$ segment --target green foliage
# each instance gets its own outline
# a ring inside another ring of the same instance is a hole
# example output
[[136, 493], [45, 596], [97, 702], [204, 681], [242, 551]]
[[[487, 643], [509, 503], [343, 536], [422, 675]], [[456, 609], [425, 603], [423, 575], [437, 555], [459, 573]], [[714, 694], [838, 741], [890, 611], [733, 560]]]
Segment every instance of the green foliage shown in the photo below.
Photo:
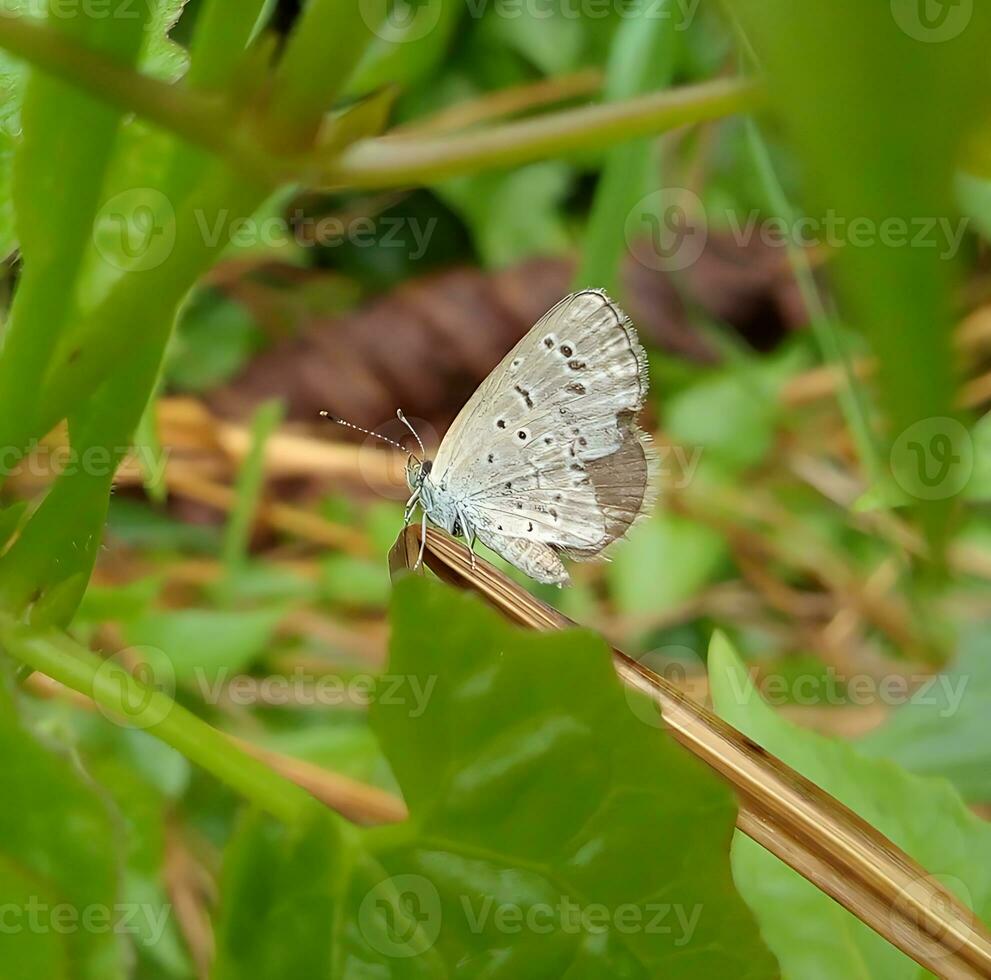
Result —
[[[980, 94], [987, 84], [987, 62], [983, 41], [989, 26], [988, 9], [976, 4], [963, 31], [946, 23], [944, 35], [936, 36], [910, 0], [864, 5], [857, 0], [796, 6], [784, 0], [727, 0], [771, 83], [770, 93], [807, 165], [815, 215], [830, 211], [874, 230], [869, 241], [844, 241], [835, 262], [850, 321], [868, 333], [880, 365], [880, 381], [893, 438], [921, 419], [951, 416], [954, 375], [950, 338], [951, 290], [956, 278], [955, 257], [932, 241], [925, 247], [895, 247], [878, 232], [886, 218], [911, 222], [955, 215], [952, 175], [965, 140], [981, 117]], [[939, 540], [946, 532], [947, 502], [934, 500], [924, 505], [930, 531]], [[848, 43], [855, 28], [858, 43]]]
[[[969, 811], [949, 783], [913, 775], [888, 762], [870, 759], [847, 744], [806, 731], [786, 722], [761, 700], [746, 671], [724, 637], [716, 635], [709, 652], [709, 680], [715, 708], [724, 719], [845, 804], [909, 854], [986, 920], [991, 912], [991, 828]], [[919, 966], [759, 845], [738, 833], [732, 851], [735, 882], [760, 923], [763, 935], [788, 975], [804, 977], [864, 975], [883, 978], [918, 977]]]
[[121, 913], [115, 908], [120, 898], [114, 823], [110, 812], [96, 789], [64, 759], [53, 754], [21, 728], [5, 690], [0, 707], [0, 746], [4, 759], [4, 805], [0, 809], [0, 889], [5, 901], [4, 976], [14, 980], [31, 980], [41, 975], [58, 980], [124, 980], [124, 951], [118, 930], [110, 929]]
[[[411, 576], [397, 587], [392, 609], [393, 636], [387, 677], [401, 677], [404, 686], [373, 706], [373, 724], [410, 808], [410, 821], [399, 826], [342, 835], [324, 814], [286, 833], [258, 820], [248, 821], [228, 854], [216, 980], [232, 976], [284, 977], [308, 962], [307, 976], [448, 976], [467, 963], [487, 976], [773, 976], [776, 972], [732, 886], [726, 851], [735, 812], [728, 790], [658, 727], [622, 693], [603, 641], [581, 632], [539, 635], [511, 628], [475, 600]], [[414, 712], [411, 691], [428, 692], [424, 711]]]
[[173, 611], [148, 611], [127, 625], [126, 636], [131, 645], [156, 648], [169, 656], [179, 680], [212, 682], [218, 674], [225, 676], [237, 673], [252, 663], [269, 645], [282, 611], [277, 609], [231, 610], [187, 608]]
[[991, 732], [987, 723], [991, 714], [991, 661], [986, 626], [970, 630], [962, 639], [957, 657], [949, 669], [923, 679], [904, 705], [893, 707], [890, 716], [882, 726], [858, 740], [857, 749], [868, 755], [892, 760], [907, 770], [926, 776], [939, 776], [950, 780], [965, 800], [977, 803], [991, 799]]

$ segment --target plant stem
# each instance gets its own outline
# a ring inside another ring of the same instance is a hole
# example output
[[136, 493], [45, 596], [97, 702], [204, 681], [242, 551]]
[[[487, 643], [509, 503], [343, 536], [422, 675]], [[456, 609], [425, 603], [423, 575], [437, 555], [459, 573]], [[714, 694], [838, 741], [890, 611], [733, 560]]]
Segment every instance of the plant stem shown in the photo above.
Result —
[[547, 114], [449, 138], [362, 139], [328, 160], [316, 155], [270, 154], [251, 131], [231, 125], [232, 107], [224, 101], [207, 97], [181, 86], [161, 83], [69, 40], [57, 32], [28, 18], [0, 16], [0, 48], [129, 112], [133, 112], [191, 142], [219, 155], [247, 177], [271, 187], [285, 182], [370, 188], [435, 182], [446, 177], [496, 167], [517, 166], [580, 149], [618, 142], [758, 108], [763, 100], [762, 86], [749, 79], [724, 79], [604, 105], [594, 105]]
[[10, 616], [0, 614], [0, 641], [7, 652], [17, 660], [92, 699], [107, 715], [126, 718], [126, 724], [143, 729], [165, 742], [230, 786], [260, 808], [286, 823], [296, 823], [314, 800], [310, 795], [237, 747], [221, 733], [176, 703], [164, 693], [146, 686], [121, 667], [99, 657], [56, 630], [39, 631], [18, 623]]
[[154, 79], [74, 42], [65, 35], [29, 18], [0, 15], [0, 47], [58, 78], [73, 84], [128, 112], [134, 112], [193, 143], [234, 161], [239, 169], [256, 179], [260, 178], [271, 184], [279, 179], [278, 163], [238, 133], [230, 124], [230, 108], [223, 101], [198, 94], [181, 85], [170, 85]]
[[758, 108], [764, 99], [761, 85], [748, 79], [724, 79], [665, 91], [613, 103], [564, 110], [447, 138], [380, 137], [356, 142], [324, 167], [316, 177], [323, 185], [367, 188], [429, 183], [448, 177], [487, 169], [517, 166], [585, 148], [658, 133], [684, 125], [711, 120]]
[[[853, 437], [861, 461], [867, 472], [869, 486], [882, 490], [885, 485], [884, 472], [868, 419], [867, 408], [834, 318], [829, 315], [823, 303], [805, 252], [786, 235], [786, 252], [807, 313], [813, 334], [825, 362], [837, 366], [842, 373], [842, 381], [837, 390], [837, 398], [843, 415]], [[749, 120], [746, 127], [747, 140], [771, 210], [790, 225], [795, 221], [795, 212], [787, 198], [775, 172], [766, 147], [755, 124]]]

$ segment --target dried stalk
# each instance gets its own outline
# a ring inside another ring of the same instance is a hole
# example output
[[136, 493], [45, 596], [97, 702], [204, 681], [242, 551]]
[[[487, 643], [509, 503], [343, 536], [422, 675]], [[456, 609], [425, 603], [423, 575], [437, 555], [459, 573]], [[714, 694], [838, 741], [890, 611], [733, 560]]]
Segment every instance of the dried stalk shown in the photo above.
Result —
[[[945, 978], [991, 977], [991, 937], [982, 923], [930, 874], [860, 817], [725, 722], [681, 693], [673, 684], [614, 648], [614, 663], [621, 680], [651, 698], [677, 740], [733, 786], [739, 798], [738, 828], [779, 858], [924, 967]], [[538, 599], [480, 558], [473, 571], [466, 547], [436, 529], [428, 528], [424, 562], [441, 579], [460, 588], [471, 589], [517, 624], [536, 630], [560, 629], [573, 625], [572, 621]], [[420, 545], [419, 525], [405, 527], [390, 554], [390, 569], [394, 577], [408, 572], [415, 564]]]

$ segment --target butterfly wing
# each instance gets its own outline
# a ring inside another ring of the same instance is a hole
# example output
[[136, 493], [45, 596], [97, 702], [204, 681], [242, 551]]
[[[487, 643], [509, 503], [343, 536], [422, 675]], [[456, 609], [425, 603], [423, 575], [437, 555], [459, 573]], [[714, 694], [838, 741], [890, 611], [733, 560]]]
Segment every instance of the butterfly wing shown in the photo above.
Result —
[[[647, 438], [634, 421], [647, 393], [645, 356], [629, 318], [600, 290], [587, 290], [567, 296], [544, 316], [491, 373], [460, 412], [443, 441], [434, 462], [432, 480], [444, 498], [460, 507], [484, 542], [507, 557], [507, 540], [529, 541], [578, 558], [592, 558], [622, 535], [648, 506], [651, 456]], [[540, 580], [561, 580], [549, 556], [538, 548], [511, 548], [545, 571]]]

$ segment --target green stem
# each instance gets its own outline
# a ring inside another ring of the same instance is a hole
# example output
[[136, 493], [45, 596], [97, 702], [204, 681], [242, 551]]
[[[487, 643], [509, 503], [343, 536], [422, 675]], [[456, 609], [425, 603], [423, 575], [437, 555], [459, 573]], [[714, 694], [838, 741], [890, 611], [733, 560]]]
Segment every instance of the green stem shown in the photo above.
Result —
[[325, 166], [317, 178], [326, 185], [366, 188], [431, 183], [446, 177], [493, 168], [517, 166], [581, 149], [662, 132], [681, 126], [712, 120], [758, 108], [763, 100], [763, 87], [747, 78], [724, 79], [655, 93], [618, 102], [564, 110], [447, 138], [408, 138], [382, 137], [356, 142]]
[[58, 78], [71, 83], [128, 112], [134, 112], [193, 143], [234, 161], [243, 173], [271, 184], [282, 178], [278, 163], [230, 126], [231, 112], [223, 100], [198, 94], [180, 85], [170, 85], [144, 75], [73, 41], [63, 34], [29, 18], [0, 16], [0, 47]]
[[270, 187], [286, 182], [370, 188], [435, 182], [446, 177], [497, 167], [517, 166], [576, 150], [600, 146], [755, 109], [763, 103], [763, 87], [749, 79], [725, 79], [622, 101], [561, 111], [447, 138], [380, 138], [361, 140], [328, 161], [315, 155], [270, 155], [249, 130], [230, 126], [231, 108], [224, 101], [203, 96], [182, 86], [159, 82], [73, 42], [29, 18], [0, 17], [0, 47], [126, 111], [134, 112], [193, 143], [218, 154], [246, 176]]
[[198, 764], [262, 809], [286, 823], [298, 822], [313, 802], [310, 795], [237, 747], [221, 733], [176, 703], [164, 693], [146, 686], [125, 670], [87, 650], [56, 630], [39, 631], [17, 623], [11, 616], [1, 615], [0, 620], [0, 639], [6, 651], [17, 660], [92, 699], [108, 715], [124, 719], [128, 725], [146, 730], [182, 753], [185, 757]]
[[357, 65], [374, 36], [366, 20], [374, 8], [371, 4], [353, 0], [310, 0], [295, 26], [275, 75], [269, 118], [276, 145], [287, 144], [302, 150], [313, 144], [323, 117]]

